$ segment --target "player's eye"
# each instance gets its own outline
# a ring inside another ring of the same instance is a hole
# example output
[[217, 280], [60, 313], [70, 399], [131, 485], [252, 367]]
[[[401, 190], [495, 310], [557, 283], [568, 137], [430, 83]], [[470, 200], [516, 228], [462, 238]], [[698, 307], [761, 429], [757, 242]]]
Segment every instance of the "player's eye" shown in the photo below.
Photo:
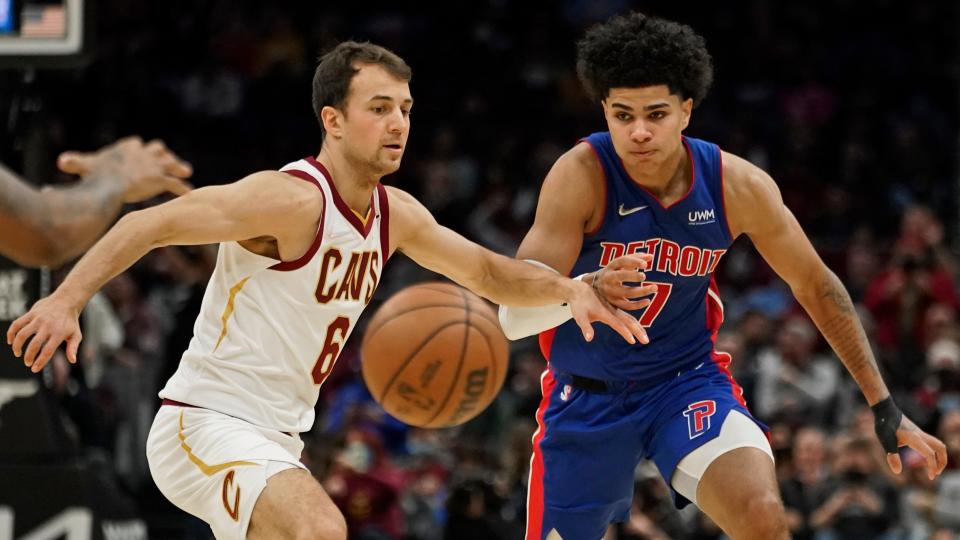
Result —
[[377, 114], [382, 114], [386, 111], [385, 107], [379, 106], [378, 106], [371, 109]]
[[663, 111], [655, 111], [649, 115], [649, 118], [655, 120], [664, 118], [667, 114]]
[[632, 117], [629, 113], [620, 112], [615, 115], [615, 118], [621, 121], [628, 121], [632, 119]]
[[408, 117], [412, 114], [410, 110], [402, 109], [401, 110], [402, 114], [404, 117]]

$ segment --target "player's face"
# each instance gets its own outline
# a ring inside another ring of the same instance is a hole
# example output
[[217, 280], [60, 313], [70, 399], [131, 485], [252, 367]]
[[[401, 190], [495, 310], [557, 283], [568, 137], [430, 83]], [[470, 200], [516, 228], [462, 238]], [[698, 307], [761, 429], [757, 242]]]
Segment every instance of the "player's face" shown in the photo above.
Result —
[[360, 70], [351, 81], [341, 125], [345, 150], [351, 159], [369, 168], [377, 174], [390, 174], [398, 169], [406, 146], [410, 127], [410, 113], [413, 103], [408, 83], [395, 77], [380, 66], [359, 64]]
[[681, 100], [679, 96], [671, 93], [666, 85], [648, 87], [612, 88], [603, 103], [604, 112], [615, 149], [628, 168], [641, 168], [656, 167], [682, 151], [681, 133], [688, 124], [692, 107], [692, 99]]

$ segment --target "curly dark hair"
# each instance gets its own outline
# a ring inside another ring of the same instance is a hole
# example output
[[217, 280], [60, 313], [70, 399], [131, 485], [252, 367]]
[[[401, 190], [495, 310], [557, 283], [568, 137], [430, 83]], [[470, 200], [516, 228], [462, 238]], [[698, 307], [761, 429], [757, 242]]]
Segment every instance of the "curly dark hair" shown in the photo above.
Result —
[[312, 104], [321, 129], [321, 140], [326, 134], [320, 114], [324, 106], [342, 108], [352, 79], [360, 70], [354, 64], [371, 64], [380, 66], [399, 79], [409, 82], [412, 77], [412, 70], [402, 58], [386, 48], [367, 42], [346, 41], [339, 44], [321, 57], [313, 78], [313, 89]]
[[672, 94], [677, 94], [683, 99], [692, 98], [695, 107], [703, 100], [713, 80], [712, 62], [703, 38], [686, 25], [635, 12], [622, 16], [616, 16], [604, 23], [592, 27], [577, 44], [577, 73], [592, 100], [605, 100], [611, 88], [667, 85]]

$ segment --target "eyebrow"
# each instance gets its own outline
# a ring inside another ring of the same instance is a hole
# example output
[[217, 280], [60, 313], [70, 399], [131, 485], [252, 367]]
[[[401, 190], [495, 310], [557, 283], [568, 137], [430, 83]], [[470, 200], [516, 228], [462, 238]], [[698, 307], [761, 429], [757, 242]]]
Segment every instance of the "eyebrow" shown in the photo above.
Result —
[[[384, 95], [375, 95], [368, 101], [374, 101], [383, 100], [393, 102], [394, 100], [392, 97]], [[406, 98], [400, 103], [413, 105], [413, 98]]]
[[[665, 102], [657, 102], [643, 107], [643, 110], [648, 111], [669, 107], [669, 103]], [[610, 108], [616, 108], [621, 109], [630, 112], [632, 112], [634, 109], [628, 105], [618, 102], [614, 102], [616, 103], [611, 103]]]

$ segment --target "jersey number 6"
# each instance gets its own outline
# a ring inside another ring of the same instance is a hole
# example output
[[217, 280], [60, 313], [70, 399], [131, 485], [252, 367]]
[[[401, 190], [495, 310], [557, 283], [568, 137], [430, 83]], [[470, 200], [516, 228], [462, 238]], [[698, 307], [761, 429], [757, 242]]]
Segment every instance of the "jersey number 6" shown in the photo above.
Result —
[[331, 322], [328, 326], [322, 349], [312, 370], [312, 376], [314, 384], [318, 385], [322, 384], [329, 375], [349, 332], [350, 326], [350, 322], [348, 318], [340, 316]]

